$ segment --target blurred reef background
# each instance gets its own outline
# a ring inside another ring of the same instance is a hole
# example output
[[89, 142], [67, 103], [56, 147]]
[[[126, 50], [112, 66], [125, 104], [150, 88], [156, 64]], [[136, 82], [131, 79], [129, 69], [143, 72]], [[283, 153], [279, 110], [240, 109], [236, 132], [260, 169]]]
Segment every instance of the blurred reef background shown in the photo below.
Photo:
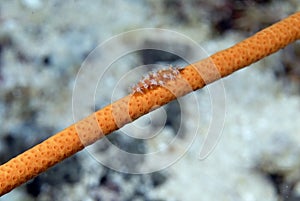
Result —
[[[154, 173], [138, 175], [117, 172], [102, 165], [92, 158], [87, 151], [83, 151], [59, 164], [27, 183], [0, 198], [0, 201], [176, 201], [204, 200], [243, 201], [300, 201], [300, 57], [300, 43], [296, 42], [283, 50], [263, 60], [224, 79], [226, 94], [226, 117], [221, 139], [212, 153], [204, 160], [199, 160], [197, 155], [210, 125], [211, 107], [208, 90], [204, 88], [194, 93], [201, 101], [199, 105], [202, 115], [199, 123], [193, 112], [194, 106], [183, 102], [187, 112], [180, 116], [180, 107], [176, 101], [164, 107], [168, 115], [164, 129], [165, 137], [149, 142], [127, 137], [118, 131], [109, 136], [109, 140], [118, 147], [133, 153], [146, 153], [154, 147], [164, 146], [164, 140], [172, 139], [178, 131], [178, 125], [182, 123], [183, 129], [180, 138], [184, 142], [196, 126], [200, 127], [198, 136], [193, 145], [182, 158], [168, 168]], [[0, 160], [1, 164], [73, 123], [72, 104], [72, 94], [76, 75], [85, 59], [93, 49], [103, 42], [117, 34], [140, 28], [160, 28], [169, 29], [183, 34], [197, 42], [210, 54], [231, 46], [243, 39], [293, 13], [300, 10], [300, 1], [296, 0], [285, 1], [275, 0], [215, 0], [211, 1], [203, 0], [134, 0], [128, 1], [88, 0], [84, 1], [72, 0], [1, 0], [0, 5]], [[103, 81], [104, 85], [96, 97], [98, 109], [110, 103], [111, 91], [123, 74], [140, 65], [151, 63], [177, 64], [177, 58], [160, 52], [150, 51], [143, 51], [123, 57], [121, 66], [113, 68]], [[160, 43], [164, 44], [164, 38], [145, 38], [128, 38], [128, 43]], [[98, 153], [107, 156], [108, 161], [116, 156], [106, 147], [99, 147]], [[121, 90], [120, 95], [127, 95], [129, 84]], [[174, 144], [170, 152], [177, 152], [181, 148]], [[183, 45], [174, 48], [184, 50], [190, 48]], [[124, 163], [132, 163], [124, 159], [117, 159]], [[134, 161], [141, 164], [145, 161]]]

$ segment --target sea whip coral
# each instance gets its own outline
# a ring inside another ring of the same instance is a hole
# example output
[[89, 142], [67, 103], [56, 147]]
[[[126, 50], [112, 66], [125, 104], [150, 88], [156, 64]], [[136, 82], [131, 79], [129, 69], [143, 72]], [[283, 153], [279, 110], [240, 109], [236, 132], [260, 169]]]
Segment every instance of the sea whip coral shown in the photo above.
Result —
[[0, 195], [4, 194], [41, 173], [57, 163], [81, 150], [86, 146], [137, 118], [153, 110], [153, 107], [161, 106], [191, 91], [201, 88], [207, 84], [230, 74], [263, 58], [273, 53], [300, 38], [300, 11], [294, 14], [227, 49], [220, 51], [208, 58], [187, 66], [181, 70], [176, 79], [169, 79], [167, 83], [162, 86], [150, 88], [140, 93], [133, 93], [113, 103], [94, 113], [88, 117], [74, 124], [69, 127], [0, 166]]

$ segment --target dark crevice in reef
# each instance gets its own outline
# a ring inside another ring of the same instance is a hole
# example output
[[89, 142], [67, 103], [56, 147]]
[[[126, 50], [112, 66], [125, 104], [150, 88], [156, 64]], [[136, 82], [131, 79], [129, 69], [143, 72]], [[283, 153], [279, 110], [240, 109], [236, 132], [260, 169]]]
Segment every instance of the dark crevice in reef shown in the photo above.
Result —
[[179, 137], [182, 138], [184, 137], [185, 125], [186, 125], [182, 119], [182, 113], [181, 115], [183, 109], [179, 102], [177, 101], [179, 100], [174, 100], [166, 106], [166, 111], [167, 115], [166, 124], [165, 126], [169, 126], [173, 131], [174, 135]]
[[236, 30], [237, 31], [241, 31], [248, 34], [256, 32], [262, 28], [267, 26], [279, 20], [278, 15], [269, 15], [274, 9], [274, 3], [279, 2], [278, 0], [243, 0], [239, 1], [233, 0], [213, 1], [193, 0], [188, 2], [190, 3], [180, 0], [167, 0], [162, 3], [163, 10], [175, 24], [195, 25], [196, 26], [200, 23], [209, 23], [213, 31], [214, 29], [214, 35], [218, 36], [222, 35], [228, 31]]
[[275, 172], [277, 173], [267, 173], [267, 177], [274, 187], [275, 190], [280, 200], [281, 201], [300, 201], [300, 197], [296, 196], [293, 195], [294, 187], [295, 187], [295, 183], [293, 183], [287, 182], [284, 174]]
[[166, 62], [170, 63], [175, 62], [181, 59], [180, 57], [176, 55], [165, 51], [159, 50], [149, 49], [145, 49], [147, 50], [141, 50], [140, 52], [143, 64], [145, 65], [150, 64], [154, 64], [158, 62]]
[[26, 184], [26, 192], [33, 197], [38, 197], [38, 196], [41, 192], [42, 182], [40, 181], [40, 177], [37, 177], [35, 178], [31, 181]]
[[51, 188], [53, 192], [48, 192], [48, 194], [55, 194], [54, 190], [55, 191], [56, 191], [63, 187], [63, 185], [68, 184], [73, 184], [79, 182], [81, 178], [82, 166], [81, 162], [79, 161], [77, 156], [75, 155], [71, 157], [70, 157], [43, 173], [38, 176], [30, 181], [26, 183], [25, 188], [26, 186], [26, 192], [33, 197], [38, 197], [42, 192], [43, 186], [51, 186]]
[[192, 52], [192, 49], [186, 44], [182, 44], [177, 41], [169, 41], [165, 38], [161, 38], [163, 39], [151, 40], [149, 39], [145, 40], [142, 46], [146, 48], [145, 49], [138, 51], [140, 59], [141, 60], [143, 65], [155, 64], [160, 63], [164, 63], [171, 64], [175, 62], [184, 62], [187, 57], [188, 59]]
[[[91, 191], [92, 197], [96, 200], [103, 200], [104, 193], [98, 193], [100, 188], [105, 191], [111, 192], [115, 195], [115, 199], [118, 200], [121, 198], [126, 201], [135, 200], [158, 201], [165, 201], [162, 199], [152, 199], [150, 193], [151, 189], [160, 187], [167, 181], [168, 175], [163, 171], [147, 174], [137, 175], [139, 174], [133, 174], [121, 173], [105, 167], [103, 167], [104, 169], [103, 173], [100, 175], [99, 180], [98, 186], [94, 186]], [[128, 192], [124, 194], [124, 192]]]
[[120, 131], [116, 131], [118, 132], [114, 132], [107, 136], [107, 138], [110, 142], [111, 143], [116, 146], [120, 149], [129, 153], [138, 154], [144, 154], [146, 153], [145, 140], [136, 138], [134, 138], [125, 134]]
[[287, 179], [287, 175], [285, 172], [277, 171], [271, 171], [259, 168], [258, 171], [264, 175], [265, 177], [270, 183], [273, 187], [274, 189], [274, 191], [277, 195], [279, 199], [278, 201], [300, 201], [300, 197], [294, 193], [295, 189], [295, 186], [297, 182], [297, 178], [293, 181], [291, 181]]
[[13, 43], [11, 37], [9, 35], [5, 34], [1, 35], [0, 36], [0, 83], [2, 82], [4, 78], [3, 77], [2, 73], [3, 59], [3, 53], [7, 47], [8, 48], [11, 47]]
[[275, 78], [279, 80], [282, 84], [284, 89], [290, 93], [300, 95], [300, 45], [299, 41], [288, 46], [281, 52], [280, 57], [280, 61], [282, 62], [278, 62], [274, 69], [274, 72]]
[[[37, 126], [39, 125], [34, 122], [36, 121], [27, 121], [29, 122], [24, 122], [20, 125], [16, 125], [15, 129], [9, 132], [5, 133], [2, 134], [0, 138], [2, 148], [0, 151], [0, 163], [2, 164], [6, 162], [12, 158], [25, 151], [29, 148], [37, 144], [38, 144], [44, 140], [54, 132], [53, 129], [45, 127]], [[38, 136], [40, 137], [33, 136], [34, 133], [40, 133], [42, 134]]]

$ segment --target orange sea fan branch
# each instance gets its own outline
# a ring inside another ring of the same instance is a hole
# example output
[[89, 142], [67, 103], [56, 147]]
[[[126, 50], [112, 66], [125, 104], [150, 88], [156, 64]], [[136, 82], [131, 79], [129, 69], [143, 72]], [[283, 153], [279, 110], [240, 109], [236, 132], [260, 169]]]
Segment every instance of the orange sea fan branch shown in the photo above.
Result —
[[0, 166], [0, 196], [8, 192], [68, 157], [72, 155], [106, 135], [156, 108], [169, 102], [192, 91], [201, 88], [207, 84], [230, 74], [263, 58], [273, 53], [300, 38], [300, 11], [294, 14], [229, 48], [219, 52], [208, 58], [187, 66], [181, 70], [178, 78], [168, 81], [167, 86], [160, 86], [146, 90], [143, 94], [139, 93], [131, 94], [105, 107], [79, 122], [74, 124], [14, 158]]

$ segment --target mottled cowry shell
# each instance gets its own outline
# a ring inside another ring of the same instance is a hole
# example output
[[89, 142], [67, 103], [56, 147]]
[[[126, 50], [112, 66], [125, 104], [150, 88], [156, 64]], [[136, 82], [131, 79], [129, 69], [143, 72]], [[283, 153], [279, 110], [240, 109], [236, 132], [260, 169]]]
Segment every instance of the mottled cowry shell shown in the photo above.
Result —
[[174, 67], [171, 65], [167, 68], [161, 69], [157, 71], [150, 72], [149, 74], [145, 76], [136, 84], [131, 88], [132, 94], [138, 93], [142, 94], [148, 90], [160, 86], [164, 86], [167, 82], [171, 80], [175, 80], [179, 73], [180, 68], [178, 67]]

